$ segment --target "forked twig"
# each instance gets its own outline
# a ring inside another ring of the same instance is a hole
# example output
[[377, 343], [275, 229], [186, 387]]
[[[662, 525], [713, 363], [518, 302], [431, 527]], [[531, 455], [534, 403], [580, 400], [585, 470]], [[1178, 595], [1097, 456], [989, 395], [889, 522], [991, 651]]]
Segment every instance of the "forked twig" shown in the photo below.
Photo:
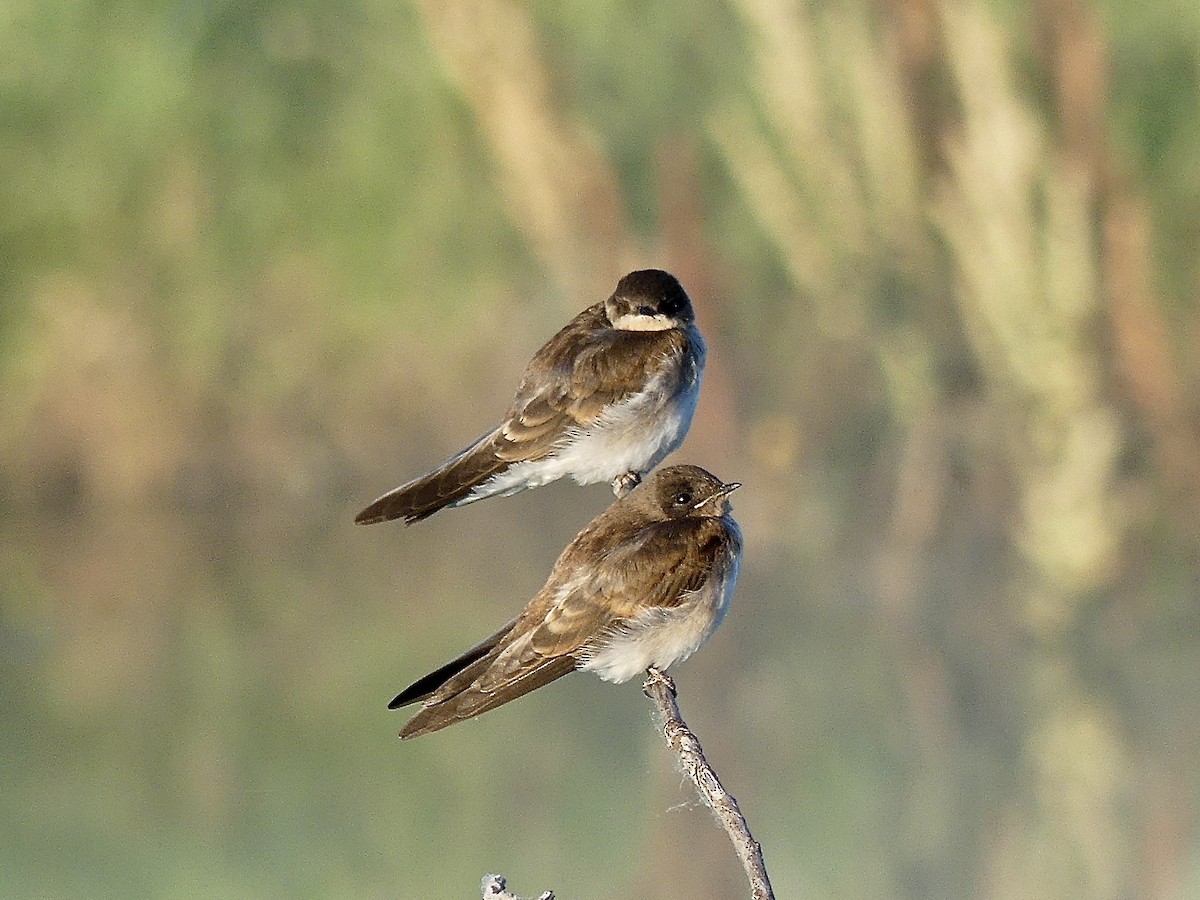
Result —
[[[482, 900], [522, 900], [508, 890], [504, 876], [496, 874], [486, 874], [483, 879], [481, 886]], [[535, 900], [554, 900], [554, 895], [552, 891], [544, 891]]]

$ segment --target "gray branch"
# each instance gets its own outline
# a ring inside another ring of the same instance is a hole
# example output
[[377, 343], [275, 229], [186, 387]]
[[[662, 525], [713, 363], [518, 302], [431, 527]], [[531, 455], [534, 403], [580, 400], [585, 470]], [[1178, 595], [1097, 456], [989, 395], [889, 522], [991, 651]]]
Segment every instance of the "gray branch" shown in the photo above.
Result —
[[721, 784], [715, 772], [705, 758], [701, 745], [682, 718], [677, 701], [675, 685], [670, 677], [654, 668], [649, 668], [643, 687], [645, 694], [657, 704], [662, 720], [662, 729], [668, 745], [678, 755], [681, 768], [692, 780], [700, 796], [726, 830], [747, 875], [753, 900], [774, 900], [760, 846], [754, 839], [736, 800]]

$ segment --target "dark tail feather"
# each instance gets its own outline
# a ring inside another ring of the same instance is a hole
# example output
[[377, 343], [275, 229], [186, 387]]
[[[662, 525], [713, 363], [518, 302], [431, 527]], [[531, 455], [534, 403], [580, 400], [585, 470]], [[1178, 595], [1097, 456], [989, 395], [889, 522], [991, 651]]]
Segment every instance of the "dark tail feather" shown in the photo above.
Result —
[[388, 709], [396, 709], [412, 703], [425, 700], [450, 679], [490, 653], [509, 632], [517, 620], [514, 619], [490, 636], [458, 657], [429, 674], [419, 679], [396, 696], [388, 705]]
[[507, 467], [509, 463], [498, 459], [492, 445], [497, 431], [484, 436], [428, 474], [413, 480], [384, 494], [359, 513], [354, 520], [359, 524], [370, 524], [402, 518], [409, 524], [424, 519], [445, 507], [462, 500], [477, 487]]
[[[399, 735], [403, 740], [433, 732], [476, 716], [517, 698], [574, 670], [576, 660], [569, 656], [549, 658], [536, 668], [524, 673], [518, 678], [494, 691], [483, 693], [468, 686], [460, 692], [422, 709], [404, 726]], [[480, 660], [473, 664], [484, 668], [490, 661]], [[482, 672], [474, 672], [476, 677]]]

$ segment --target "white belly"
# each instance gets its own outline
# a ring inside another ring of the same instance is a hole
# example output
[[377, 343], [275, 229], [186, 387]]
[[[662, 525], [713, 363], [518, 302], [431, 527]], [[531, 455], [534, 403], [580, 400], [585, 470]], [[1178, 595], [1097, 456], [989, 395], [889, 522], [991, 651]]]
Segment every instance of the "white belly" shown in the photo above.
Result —
[[670, 393], [669, 383], [675, 379], [664, 376], [650, 382], [646, 389], [610, 409], [591, 426], [572, 429], [553, 453], [545, 459], [516, 463], [474, 491], [466, 502], [498, 494], [503, 495], [538, 486], [569, 476], [581, 484], [609, 482], [629, 472], [644, 473], [652, 469], [681, 443], [691, 423], [699, 393], [698, 380], [677, 393]]
[[555, 461], [579, 483], [585, 484], [612, 480], [628, 472], [644, 473], [652, 469], [681, 443], [691, 423], [698, 396], [698, 385], [693, 385], [673, 396], [668, 395], [653, 381], [645, 391], [610, 410], [594, 425], [586, 429], [576, 429], [560, 451], [554, 454]]

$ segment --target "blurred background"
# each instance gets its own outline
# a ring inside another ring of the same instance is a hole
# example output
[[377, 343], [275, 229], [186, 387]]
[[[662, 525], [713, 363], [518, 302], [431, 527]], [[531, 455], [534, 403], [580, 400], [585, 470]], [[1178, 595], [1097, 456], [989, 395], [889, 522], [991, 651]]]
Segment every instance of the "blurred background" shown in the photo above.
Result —
[[638, 687], [573, 676], [473, 722], [401, 745], [392, 694], [494, 629], [537, 591], [562, 547], [612, 499], [606, 487], [562, 484], [441, 514], [416, 527], [352, 525], [365, 503], [463, 446], [497, 419], [535, 348], [634, 267], [668, 267], [689, 289], [711, 348], [701, 407], [689, 439], [676, 456], [746, 485], [733, 499], [748, 545], [734, 609], [711, 643], [676, 672], [684, 712], [759, 837], [780, 898], [1200, 898], [1200, 591], [1200, 367], [1194, 349], [1200, 336], [1200, 6], [1189, 0], [971, 0], [592, 2], [485, 0], [193, 3], [9, 0], [0, 14], [0, 344], [0, 895], [16, 897], [473, 897], [484, 872], [502, 871], [522, 895], [553, 887], [563, 900], [746, 896], [731, 847], [675, 770]]

